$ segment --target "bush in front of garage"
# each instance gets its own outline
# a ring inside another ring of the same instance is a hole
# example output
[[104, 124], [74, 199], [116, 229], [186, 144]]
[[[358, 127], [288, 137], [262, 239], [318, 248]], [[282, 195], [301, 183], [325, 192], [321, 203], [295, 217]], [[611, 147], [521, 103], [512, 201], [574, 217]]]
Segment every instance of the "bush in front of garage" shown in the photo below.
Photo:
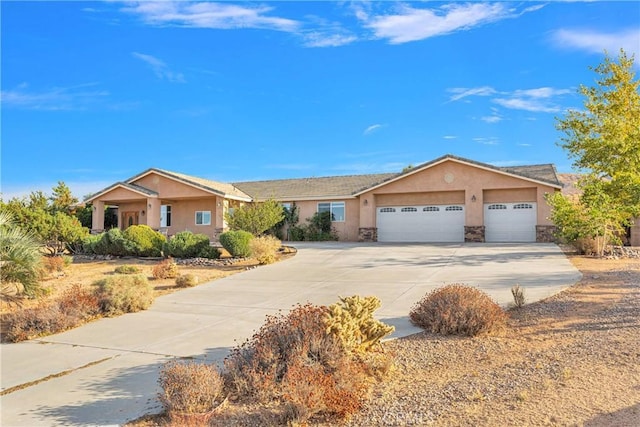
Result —
[[430, 332], [445, 335], [454, 335], [475, 336], [481, 334], [496, 332], [504, 328], [506, 324], [506, 315], [500, 306], [485, 293], [476, 288], [461, 284], [450, 284], [430, 292], [411, 309], [410, 318], [413, 324]]

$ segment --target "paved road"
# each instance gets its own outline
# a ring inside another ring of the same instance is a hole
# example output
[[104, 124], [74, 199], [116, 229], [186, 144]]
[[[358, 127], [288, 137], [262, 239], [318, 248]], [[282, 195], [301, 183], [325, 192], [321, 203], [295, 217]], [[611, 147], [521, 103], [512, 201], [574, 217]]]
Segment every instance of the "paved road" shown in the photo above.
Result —
[[27, 386], [3, 395], [1, 402], [1, 426], [117, 425], [151, 412], [161, 411], [157, 401], [157, 375], [162, 364], [176, 357], [191, 357], [212, 362], [220, 362], [232, 346], [248, 337], [262, 324], [265, 316], [299, 303], [332, 304], [342, 295], [377, 295], [383, 303], [377, 314], [380, 319], [397, 327], [394, 336], [403, 336], [419, 331], [409, 324], [407, 316], [411, 306], [431, 290], [446, 283], [465, 283], [479, 286], [502, 305], [511, 302], [510, 287], [518, 283], [525, 288], [529, 302], [547, 297], [576, 282], [581, 275], [567, 260], [556, 245], [548, 244], [454, 244], [432, 245], [356, 244], [332, 242], [297, 244], [298, 254], [287, 261], [255, 269], [158, 298], [149, 310], [110, 319], [103, 319], [64, 333], [22, 343], [0, 345], [2, 391], [21, 385]]

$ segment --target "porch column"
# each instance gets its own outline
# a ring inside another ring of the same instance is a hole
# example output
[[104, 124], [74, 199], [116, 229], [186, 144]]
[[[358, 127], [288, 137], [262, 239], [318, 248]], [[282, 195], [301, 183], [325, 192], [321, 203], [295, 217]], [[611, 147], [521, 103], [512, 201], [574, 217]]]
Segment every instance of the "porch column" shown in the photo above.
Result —
[[104, 213], [105, 209], [105, 205], [104, 202], [95, 200], [93, 203], [92, 212], [92, 224], [91, 233], [99, 233], [104, 231], [104, 227], [105, 217]]
[[224, 214], [228, 209], [229, 202], [223, 197], [216, 196], [215, 205], [215, 229], [214, 233], [213, 240], [217, 241], [220, 234], [227, 230], [227, 226], [226, 222], [224, 218]]
[[144, 222], [150, 227], [155, 230], [157, 230], [160, 228], [161, 206], [161, 201], [157, 198], [147, 198], [146, 205], [146, 213]]

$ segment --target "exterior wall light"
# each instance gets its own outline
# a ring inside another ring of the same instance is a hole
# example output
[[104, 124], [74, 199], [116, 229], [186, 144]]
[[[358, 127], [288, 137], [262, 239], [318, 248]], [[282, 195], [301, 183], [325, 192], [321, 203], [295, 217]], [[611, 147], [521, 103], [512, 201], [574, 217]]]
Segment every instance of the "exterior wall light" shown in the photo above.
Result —
[[366, 198], [364, 201], [364, 205], [367, 206], [368, 205], [368, 201]]
[[476, 197], [474, 194], [471, 199], [472, 202], [476, 202]]

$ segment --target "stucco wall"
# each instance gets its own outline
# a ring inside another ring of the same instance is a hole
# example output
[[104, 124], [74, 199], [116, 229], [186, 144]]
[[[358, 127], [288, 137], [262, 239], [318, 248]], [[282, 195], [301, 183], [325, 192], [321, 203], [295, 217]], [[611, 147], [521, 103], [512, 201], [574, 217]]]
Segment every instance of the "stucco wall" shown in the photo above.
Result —
[[375, 196], [376, 207], [389, 206], [416, 205], [431, 205], [454, 204], [463, 204], [465, 201], [465, 193], [462, 189], [461, 191], [452, 191], [444, 192], [440, 191], [432, 192], [410, 193], [390, 194], [380, 194]]
[[631, 226], [631, 232], [629, 244], [632, 246], [639, 246], [640, 248], [640, 218], [635, 219], [635, 224]]
[[[453, 161], [446, 161], [439, 164], [405, 177], [364, 194], [360, 197], [370, 201], [367, 206], [363, 206], [360, 215], [360, 227], [376, 227], [376, 206], [395, 204], [400, 205], [402, 200], [408, 204], [417, 204], [432, 197], [436, 200], [448, 200], [444, 203], [465, 203], [465, 226], [483, 226], [484, 204], [499, 200], [505, 202], [533, 201], [537, 203], [538, 225], [550, 225], [550, 208], [544, 200], [544, 193], [556, 191], [553, 187], [506, 175]], [[415, 201], [411, 201], [411, 195], [417, 196]], [[447, 192], [451, 196], [443, 196]], [[485, 195], [490, 199], [484, 200]], [[434, 196], [424, 196], [429, 194]]]
[[344, 241], [357, 241], [358, 237], [359, 223], [359, 199], [333, 199], [330, 200], [296, 201], [287, 200], [283, 202], [291, 203], [295, 203], [298, 208], [299, 216], [299, 224], [305, 224], [307, 218], [311, 218], [317, 211], [318, 203], [337, 202], [345, 202], [345, 222], [340, 222], [336, 221], [332, 222], [332, 226], [338, 234], [339, 240]]
[[204, 191], [192, 186], [152, 173], [134, 181], [134, 183], [148, 189], [158, 192], [161, 198], [166, 199], [192, 197], [211, 197], [215, 195], [210, 192]]
[[[168, 229], [168, 234], [171, 235], [187, 230], [196, 233], [206, 234], [213, 240], [216, 236], [216, 217], [218, 214], [218, 209], [215, 196], [210, 198], [194, 200], [182, 200], [171, 203], [165, 203], [171, 205], [171, 225]], [[211, 225], [195, 225], [195, 211], [211, 211]]]

